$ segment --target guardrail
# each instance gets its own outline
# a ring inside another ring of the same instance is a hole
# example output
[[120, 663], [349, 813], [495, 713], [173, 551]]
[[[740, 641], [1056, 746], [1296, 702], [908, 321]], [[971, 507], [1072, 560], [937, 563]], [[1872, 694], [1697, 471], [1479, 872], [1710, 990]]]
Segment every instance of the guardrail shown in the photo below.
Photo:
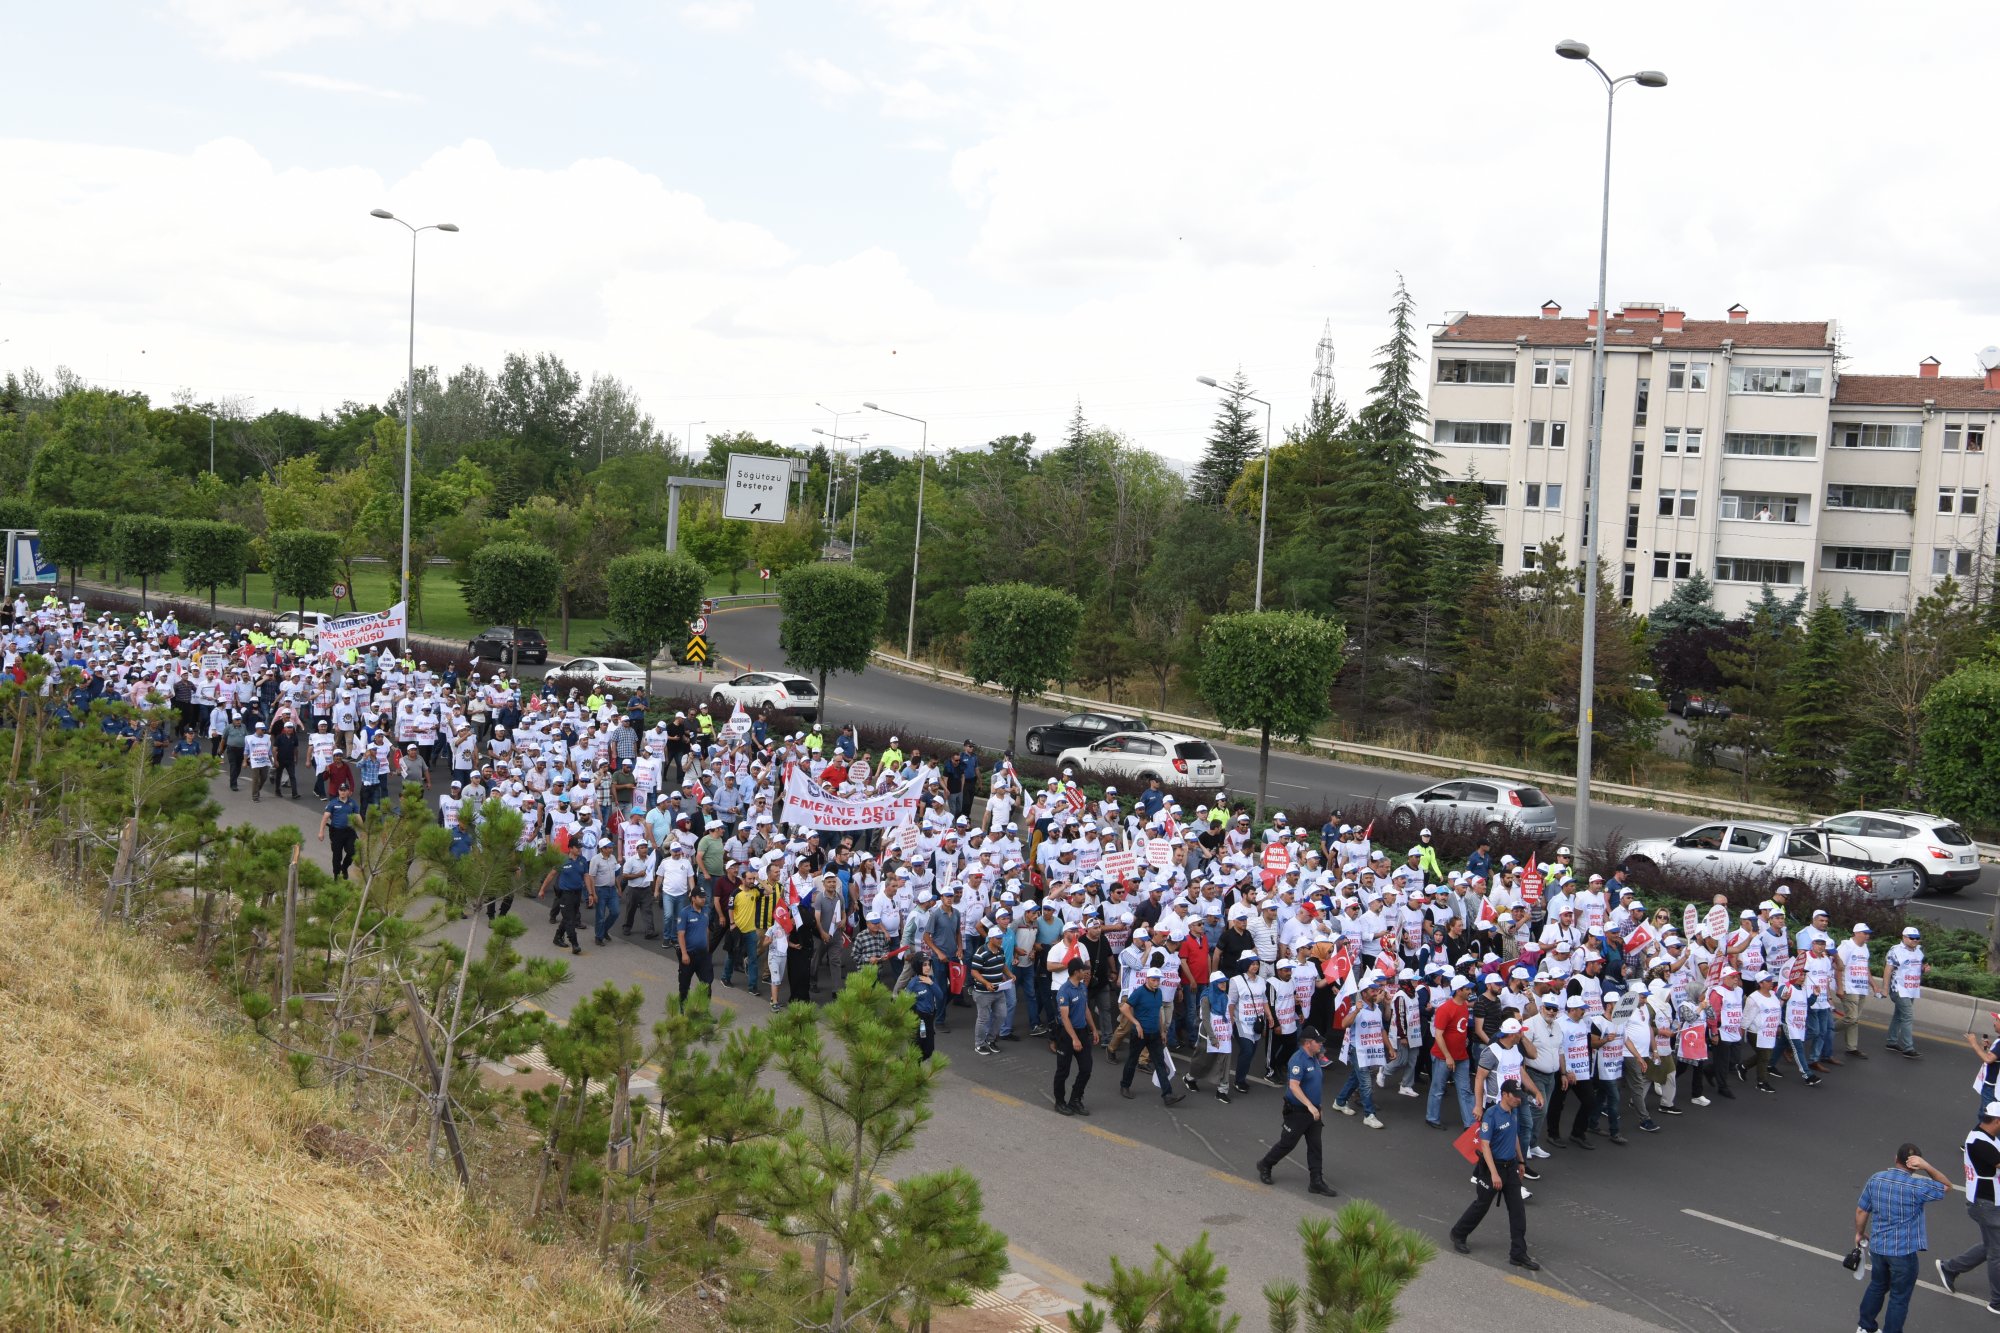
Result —
[[[1432, 770], [1444, 776], [1468, 775], [1531, 782], [1574, 796], [1574, 776], [1411, 752], [1316, 736], [1304, 742], [1311, 750], [1328, 756]], [[1592, 795], [1624, 803], [1695, 812], [1698, 817], [1721, 814], [1790, 823], [1816, 818], [1804, 812], [1755, 803], [1592, 780]], [[964, 688], [1004, 695], [1007, 691], [974, 681], [969, 675], [878, 650], [871, 657], [885, 666]], [[1174, 728], [1220, 736], [1239, 744], [1255, 745], [1256, 737], [1225, 727], [1215, 720], [1139, 708], [1131, 710]], [[1059, 692], [1043, 692], [1034, 698], [1072, 708], [1099, 710], [1115, 707], [1101, 700]], [[1976, 844], [1983, 861], [2000, 861], [2000, 845]]]

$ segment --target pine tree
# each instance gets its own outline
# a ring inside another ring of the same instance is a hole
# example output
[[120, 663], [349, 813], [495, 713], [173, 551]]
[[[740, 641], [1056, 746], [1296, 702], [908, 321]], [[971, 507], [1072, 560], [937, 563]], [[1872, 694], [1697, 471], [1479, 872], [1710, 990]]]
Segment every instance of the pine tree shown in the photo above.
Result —
[[1231, 1333], [1241, 1323], [1237, 1316], [1223, 1314], [1228, 1270], [1218, 1264], [1205, 1234], [1177, 1256], [1156, 1243], [1154, 1261], [1149, 1268], [1128, 1267], [1115, 1254], [1111, 1260], [1112, 1275], [1107, 1282], [1086, 1284], [1085, 1291], [1093, 1299], [1067, 1317], [1073, 1333], [1103, 1333], [1108, 1327], [1120, 1333]]
[[1687, 578], [1675, 583], [1668, 599], [1654, 607], [1648, 617], [1648, 633], [1655, 642], [1667, 636], [1694, 630], [1718, 628], [1725, 622], [1725, 618], [1715, 604], [1713, 585], [1701, 571], [1696, 570]]
[[1749, 614], [1755, 619], [1771, 623], [1788, 630], [1798, 626], [1806, 608], [1806, 592], [1802, 587], [1789, 598], [1779, 598], [1768, 583], [1760, 586], [1760, 598], [1751, 606]]
[[1415, 305], [1399, 272], [1396, 294], [1390, 310], [1393, 325], [1389, 339], [1377, 351], [1377, 380], [1358, 418], [1364, 449], [1387, 466], [1396, 480], [1419, 496], [1430, 495], [1440, 475], [1423, 429], [1429, 420], [1423, 394], [1424, 357], [1417, 344], [1417, 321]]
[[1798, 652], [1787, 666], [1781, 696], [1783, 717], [1773, 767], [1773, 777], [1812, 809], [1832, 797], [1840, 772], [1849, 712], [1847, 668], [1850, 658], [1849, 633], [1842, 610], [1822, 600], [1811, 612]]
[[1385, 1333], [1398, 1320], [1397, 1299], [1436, 1252], [1420, 1234], [1394, 1223], [1380, 1207], [1364, 1200], [1344, 1205], [1333, 1219], [1315, 1217], [1302, 1220], [1299, 1227], [1307, 1279], [1303, 1290], [1296, 1282], [1269, 1283], [1265, 1288], [1271, 1333]]
[[1230, 381], [1221, 388], [1222, 399], [1202, 457], [1190, 482], [1190, 497], [1194, 502], [1220, 508], [1226, 503], [1230, 489], [1262, 447], [1262, 431], [1253, 406], [1245, 402], [1244, 395], [1251, 393], [1251, 384], [1240, 367]]

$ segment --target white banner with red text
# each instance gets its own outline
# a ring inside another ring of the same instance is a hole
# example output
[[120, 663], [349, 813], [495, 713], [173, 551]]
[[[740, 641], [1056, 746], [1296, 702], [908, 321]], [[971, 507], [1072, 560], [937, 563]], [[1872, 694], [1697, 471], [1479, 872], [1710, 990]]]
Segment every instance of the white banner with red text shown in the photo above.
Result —
[[375, 643], [406, 638], [406, 604], [400, 602], [383, 611], [350, 615], [327, 621], [320, 627], [317, 648], [321, 655], [334, 656]]
[[803, 766], [794, 765], [786, 778], [783, 818], [792, 826], [830, 831], [855, 831], [915, 824], [921, 801], [921, 785], [915, 780], [884, 793], [856, 798], [842, 797], [828, 791], [806, 773]]

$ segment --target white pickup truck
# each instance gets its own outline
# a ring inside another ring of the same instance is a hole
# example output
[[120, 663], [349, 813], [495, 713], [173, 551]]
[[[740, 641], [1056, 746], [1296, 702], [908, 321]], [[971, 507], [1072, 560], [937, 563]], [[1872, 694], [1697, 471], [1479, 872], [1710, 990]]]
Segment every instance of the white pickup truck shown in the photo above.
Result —
[[1655, 866], [1721, 879], [1762, 876], [1773, 888], [1782, 885], [1853, 894], [1876, 902], [1900, 903], [1915, 897], [1920, 886], [1914, 871], [1875, 860], [1856, 844], [1821, 827], [1784, 825], [1758, 821], [1727, 821], [1705, 824], [1673, 838], [1639, 840], [1624, 846], [1625, 864], [1642, 883]]

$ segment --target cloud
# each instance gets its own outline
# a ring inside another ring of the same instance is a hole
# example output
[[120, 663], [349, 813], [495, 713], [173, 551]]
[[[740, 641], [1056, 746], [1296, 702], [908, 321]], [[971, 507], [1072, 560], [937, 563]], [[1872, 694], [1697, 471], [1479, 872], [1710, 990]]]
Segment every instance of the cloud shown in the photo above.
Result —
[[421, 25], [483, 26], [493, 21], [542, 22], [552, 15], [544, 0], [171, 0], [170, 11], [214, 43], [217, 53], [226, 59], [254, 61], [325, 39], [403, 31]]
[[264, 78], [296, 87], [316, 91], [359, 96], [392, 101], [412, 102], [421, 100], [417, 95], [320, 74], [298, 71], [269, 70], [261, 72]]
[[739, 30], [748, 23], [754, 12], [751, 0], [696, 0], [696, 2], [681, 5], [677, 12], [679, 19], [688, 26], [701, 31], [719, 33]]
[[785, 68], [804, 79], [828, 101], [842, 101], [861, 91], [866, 85], [862, 79], [823, 57], [808, 57], [795, 53], [788, 53], [784, 59]]
[[530, 52], [534, 57], [547, 63], [587, 70], [630, 69], [627, 63], [597, 53], [569, 48], [560, 48], [537, 44]]

